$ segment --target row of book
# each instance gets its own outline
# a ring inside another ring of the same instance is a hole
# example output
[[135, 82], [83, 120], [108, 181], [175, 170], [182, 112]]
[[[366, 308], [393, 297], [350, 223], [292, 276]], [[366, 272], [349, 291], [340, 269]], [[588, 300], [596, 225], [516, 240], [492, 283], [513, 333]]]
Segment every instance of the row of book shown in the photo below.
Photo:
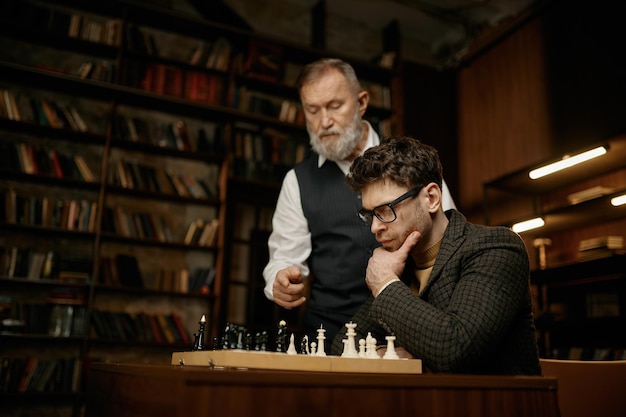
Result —
[[154, 93], [167, 95], [206, 104], [217, 105], [224, 105], [227, 91], [227, 81], [224, 75], [192, 69], [186, 69], [172, 65], [160, 63], [147, 63], [135, 61], [128, 61], [125, 69], [128, 75], [126, 82], [128, 86]]
[[203, 40], [199, 41], [196, 47], [192, 52], [189, 60], [189, 64], [225, 72], [229, 70], [231, 58], [233, 51], [231, 43], [225, 38], [221, 36], [212, 41]]
[[71, 393], [79, 391], [82, 373], [82, 360], [77, 357], [50, 359], [45, 359], [33, 356], [17, 357], [3, 356], [0, 360], [0, 392], [11, 393], [38, 392]]
[[164, 344], [190, 344], [191, 340], [188, 332], [185, 328], [180, 318], [176, 313], [166, 314], [131, 313], [125, 312], [116, 312], [100, 310], [94, 310], [91, 314], [91, 322], [95, 335], [100, 338], [108, 340], [115, 340]]
[[71, 179], [88, 182], [94, 182], [98, 181], [97, 172], [90, 166], [82, 155], [77, 154], [71, 155], [60, 152], [55, 149], [48, 149], [31, 143], [7, 142], [0, 142], [0, 163], [2, 163], [2, 170], [49, 177], [65, 179]]
[[31, 248], [22, 248], [15, 246], [10, 246], [6, 247], [2, 246], [0, 249], [0, 276], [10, 278], [19, 278], [32, 280], [47, 279], [57, 279], [63, 281], [77, 281], [84, 282], [88, 281], [91, 274], [92, 263], [90, 258], [76, 255], [60, 254], [52, 250], [44, 251]]
[[45, 303], [13, 301], [10, 305], [10, 316], [2, 319], [0, 334], [7, 335], [29, 335], [59, 337], [80, 337], [84, 335], [86, 314], [86, 295], [83, 289], [75, 289], [75, 287], [59, 287], [52, 290]]
[[71, 200], [57, 199], [50, 197], [43, 197], [31, 195], [25, 196], [18, 194], [16, 190], [12, 188], [0, 192], [0, 197], [4, 202], [0, 207], [0, 218], [7, 223], [50, 228], [58, 228], [71, 231], [94, 232], [96, 228], [96, 219], [97, 205], [95, 201], [73, 199]]
[[200, 246], [205, 246], [210, 247], [216, 244], [217, 237], [217, 233], [219, 225], [219, 221], [216, 217], [210, 220], [202, 218], [197, 218], [196, 220], [190, 223], [184, 237], [183, 243], [187, 245]]
[[162, 269], [147, 271], [141, 271], [136, 258], [130, 255], [119, 254], [113, 257], [101, 257], [100, 264], [99, 284], [111, 287], [127, 287], [140, 288], [153, 291], [209, 294], [215, 275], [215, 269], [211, 267], [194, 268], [191, 272], [188, 268], [174, 269]]
[[234, 147], [234, 158], [231, 165], [231, 174], [237, 177], [263, 179], [270, 181], [281, 181], [288, 170], [296, 164], [304, 159], [309, 149], [308, 144], [303, 140], [294, 139], [272, 129], [257, 130], [237, 128], [234, 133], [233, 143]]
[[218, 197], [217, 182], [217, 175], [219, 167], [216, 165], [212, 167], [215, 174], [215, 178], [205, 179], [195, 177], [186, 173], [177, 173], [172, 170], [147, 165], [132, 161], [119, 160], [110, 164], [108, 183], [128, 189], [147, 191], [177, 196], [201, 199], [214, 198]]
[[55, 35], [81, 39], [88, 41], [101, 43], [116, 46], [121, 43], [122, 24], [120, 19], [99, 17], [92, 15], [75, 13], [70, 11], [57, 8], [52, 8], [40, 3], [19, 1], [1, 2], [0, 15], [5, 17], [10, 16], [11, 22], [22, 27], [41, 32], [48, 32]]
[[113, 62], [105, 60], [100, 60], [98, 61], [83, 61], [71, 74], [75, 75], [82, 79], [109, 82], [113, 81], [115, 73], [115, 65]]
[[129, 238], [151, 240], [162, 242], [173, 242], [171, 230], [166, 219], [159, 215], [146, 212], [129, 211], [128, 209], [119, 206], [115, 207], [106, 207], [103, 213], [102, 231]]
[[369, 105], [378, 107], [386, 109], [391, 109], [392, 104], [391, 97], [391, 89], [387, 86], [381, 84], [365, 81], [361, 81], [362, 86], [369, 94]]
[[276, 118], [282, 122], [293, 123], [300, 125], [305, 125], [305, 117], [300, 103], [295, 100], [286, 99], [259, 91], [251, 90], [244, 86], [240, 86], [233, 90], [233, 107], [246, 112], [255, 113]]
[[48, 98], [31, 97], [24, 93], [15, 93], [14, 91], [6, 89], [0, 89], [1, 96], [0, 103], [0, 117], [16, 121], [28, 122], [51, 127], [69, 129], [76, 131], [84, 132], [88, 131], [88, 126], [84, 119], [78, 111], [73, 105], [59, 102]]
[[178, 120], [174, 122], [163, 122], [157, 118], [149, 119], [138, 117], [133, 117], [117, 113], [113, 120], [113, 130], [119, 138], [133, 142], [153, 145], [159, 147], [169, 148], [192, 152], [211, 152], [220, 154], [225, 152], [225, 145], [223, 139], [223, 128], [221, 124], [213, 123], [204, 123], [196, 129], [189, 128], [189, 123], [184, 120]]

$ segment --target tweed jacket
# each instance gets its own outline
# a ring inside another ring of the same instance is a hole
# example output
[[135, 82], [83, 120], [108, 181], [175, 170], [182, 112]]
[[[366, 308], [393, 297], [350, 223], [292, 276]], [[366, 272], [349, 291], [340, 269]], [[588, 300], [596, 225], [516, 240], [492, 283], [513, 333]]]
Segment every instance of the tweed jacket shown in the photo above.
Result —
[[[402, 346], [415, 357], [422, 359], [425, 368], [433, 372], [520, 375], [541, 375], [533, 318], [529, 279], [529, 262], [524, 243], [519, 236], [507, 228], [471, 224], [457, 210], [447, 210], [449, 222], [428, 282], [418, 296], [407, 285], [414, 276], [414, 266], [411, 259], [407, 264], [401, 282], [392, 283], [375, 298], [370, 296], [351, 320], [357, 324], [357, 340], [365, 337], [369, 331], [381, 346], [386, 343], [385, 336], [393, 333], [396, 337], [396, 346]], [[335, 337], [331, 350], [332, 354], [342, 354], [345, 328]]]

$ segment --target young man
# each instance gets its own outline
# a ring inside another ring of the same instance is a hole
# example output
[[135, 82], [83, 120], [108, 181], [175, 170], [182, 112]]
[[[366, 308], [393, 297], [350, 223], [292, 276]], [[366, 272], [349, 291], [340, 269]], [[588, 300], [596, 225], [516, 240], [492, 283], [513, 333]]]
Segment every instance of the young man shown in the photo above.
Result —
[[[529, 260], [524, 244], [519, 236], [507, 228], [469, 224], [457, 210], [442, 210], [442, 169], [436, 149], [411, 138], [389, 138], [378, 146], [370, 149], [354, 161], [346, 181], [362, 198], [361, 220], [368, 225], [380, 246], [374, 250], [367, 267], [366, 282], [371, 295], [351, 320], [357, 324], [357, 339], [365, 338], [368, 332], [384, 345], [386, 335], [395, 334], [397, 343], [411, 356], [422, 359], [425, 367], [434, 372], [526, 375], [541, 375], [533, 321], [529, 280]], [[332, 354], [342, 354], [344, 329], [333, 341]]]
[[[273, 231], [268, 243], [271, 258], [264, 271], [266, 297], [284, 308], [293, 309], [307, 302], [303, 318], [303, 331], [313, 338], [320, 325], [326, 329], [326, 337], [330, 341], [368, 296], [369, 292], [363, 280], [368, 259], [377, 244], [367, 228], [362, 226], [355, 213], [361, 206], [360, 200], [345, 183], [345, 177], [353, 160], [365, 150], [379, 144], [379, 137], [368, 122], [362, 119], [369, 102], [369, 95], [361, 86], [352, 67], [339, 59], [323, 59], [305, 66], [297, 81], [313, 152], [311, 156], [286, 174], [277, 203], [273, 219]], [[454, 203], [444, 183], [444, 207], [454, 207]], [[308, 300], [304, 296], [304, 279], [310, 280], [310, 296]]]

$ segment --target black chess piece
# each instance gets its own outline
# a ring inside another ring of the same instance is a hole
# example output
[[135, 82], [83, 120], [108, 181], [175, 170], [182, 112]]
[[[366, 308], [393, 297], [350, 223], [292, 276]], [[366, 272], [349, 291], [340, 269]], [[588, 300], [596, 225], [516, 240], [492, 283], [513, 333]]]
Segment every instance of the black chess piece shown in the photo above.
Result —
[[309, 348], [309, 340], [308, 335], [304, 335], [303, 339], [302, 337], [300, 348], [301, 346], [301, 352], [299, 352], [303, 355], [307, 355], [310, 353]]
[[245, 335], [244, 340], [243, 349], [246, 350], [251, 350], [252, 348], [252, 335], [250, 331], [247, 331]]
[[277, 332], [276, 341], [276, 352], [286, 352], [287, 348], [287, 329], [286, 322], [282, 319], [279, 323]]
[[199, 323], [199, 329], [197, 333], [194, 333], [194, 344], [192, 348], [193, 351], [200, 351], [205, 350], [204, 339], [206, 319], [204, 315], [203, 315]]

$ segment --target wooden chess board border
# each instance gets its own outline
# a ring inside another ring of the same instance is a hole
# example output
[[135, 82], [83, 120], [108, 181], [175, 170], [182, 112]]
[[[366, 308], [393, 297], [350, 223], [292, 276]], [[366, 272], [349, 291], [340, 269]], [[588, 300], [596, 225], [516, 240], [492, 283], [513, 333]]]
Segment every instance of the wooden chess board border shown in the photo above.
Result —
[[258, 351], [250, 351], [235, 349], [228, 350], [193, 351], [185, 352], [174, 352], [172, 356], [171, 365], [209, 366], [220, 367], [301, 371], [334, 372], [373, 373], [398, 374], [422, 374], [422, 361], [418, 359], [387, 359], [357, 358], [344, 358], [336, 356], [290, 355], [285, 353]]

